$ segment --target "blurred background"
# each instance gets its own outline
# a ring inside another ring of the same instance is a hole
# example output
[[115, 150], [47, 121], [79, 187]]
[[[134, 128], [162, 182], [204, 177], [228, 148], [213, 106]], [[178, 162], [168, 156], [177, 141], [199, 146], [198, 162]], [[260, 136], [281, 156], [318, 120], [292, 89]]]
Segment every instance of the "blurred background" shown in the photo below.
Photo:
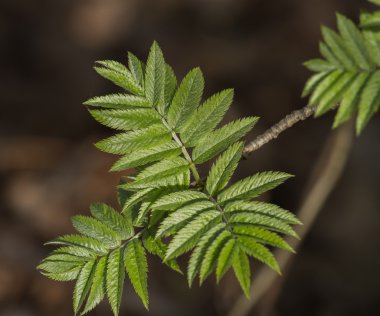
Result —
[[[107, 173], [116, 157], [100, 152], [94, 148], [93, 143], [112, 133], [94, 122], [81, 103], [92, 96], [118, 91], [115, 87], [99, 77], [92, 69], [94, 60], [115, 59], [125, 62], [128, 49], [144, 59], [153, 40], [158, 42], [180, 79], [192, 67], [201, 66], [206, 80], [205, 96], [226, 88], [235, 87], [235, 104], [228, 114], [228, 120], [248, 115], [260, 116], [261, 120], [248, 138], [252, 139], [290, 112], [305, 105], [307, 101], [299, 97], [309, 73], [301, 65], [303, 61], [318, 56], [319, 27], [321, 23], [334, 27], [336, 10], [356, 20], [360, 8], [372, 8], [366, 1], [324, 0], [163, 0], [159, 1], [147, 0], [0, 0], [0, 93], [1, 97], [0, 138], [0, 316], [72, 316], [71, 295], [73, 284], [53, 282], [41, 276], [34, 268], [50, 249], [42, 244], [58, 235], [73, 231], [68, 217], [77, 213], [87, 214], [89, 204], [94, 201], [103, 201], [116, 206], [115, 186], [122, 173]], [[343, 175], [294, 260], [281, 292], [271, 307], [270, 315], [321, 315], [326, 316], [379, 315], [380, 305], [380, 163], [380, 148], [378, 138], [380, 131], [380, 116], [376, 116], [355, 142]], [[236, 179], [257, 171], [272, 170], [286, 171], [298, 175], [266, 198], [296, 212], [300, 204], [311, 170], [330, 132], [333, 114], [316, 120], [311, 119], [294, 127], [241, 163]], [[196, 286], [189, 290], [185, 278], [169, 270], [153, 258], [150, 263], [150, 312], [145, 311], [130, 285], [126, 284], [121, 315], [182, 316], [204, 316], [225, 315], [240, 293], [233, 275], [229, 273], [218, 288], [212, 278], [201, 288]], [[103, 304], [89, 315], [111, 315], [108, 305]], [[267, 315], [259, 309], [248, 315]], [[259, 264], [255, 264], [253, 275], [259, 270]]]

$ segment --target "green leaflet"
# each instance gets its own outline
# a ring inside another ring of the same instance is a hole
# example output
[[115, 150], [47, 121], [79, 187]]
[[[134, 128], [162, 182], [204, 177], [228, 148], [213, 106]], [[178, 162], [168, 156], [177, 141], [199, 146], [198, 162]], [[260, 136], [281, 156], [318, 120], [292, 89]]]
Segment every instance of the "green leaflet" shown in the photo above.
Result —
[[184, 124], [193, 113], [197, 107], [200, 101], [203, 91], [204, 85], [204, 81], [203, 76], [199, 68], [195, 68], [187, 74], [181, 83], [177, 91], [174, 96], [173, 100], [169, 108], [168, 115], [168, 122], [170, 126], [174, 129], [178, 130], [178, 128]]
[[90, 110], [90, 114], [100, 123], [111, 128], [119, 130], [124, 130], [126, 131], [136, 129], [146, 128], [152, 125], [161, 123], [161, 118], [154, 110], [150, 109], [142, 109], [114, 110]]
[[119, 235], [111, 229], [109, 228], [101, 222], [93, 218], [85, 216], [80, 215], [72, 216], [72, 223], [78, 232], [86, 236], [91, 237], [98, 240], [102, 243], [107, 246], [115, 246], [119, 243], [121, 239]]
[[213, 130], [220, 122], [230, 106], [232, 102], [233, 98], [233, 89], [228, 89], [220, 92], [214, 95], [205, 101], [196, 111], [189, 119], [188, 121], [181, 130], [181, 138], [186, 146], [192, 147], [196, 146], [201, 138], [206, 135]]
[[210, 224], [219, 217], [220, 213], [216, 211], [211, 210], [206, 212], [202, 212], [199, 216], [189, 223], [178, 232], [169, 244], [165, 259], [166, 260], [173, 259], [186, 252], [193, 248], [196, 244], [201, 234], [206, 231]]
[[105, 204], [101, 203], [93, 203], [90, 207], [91, 213], [94, 217], [104, 224], [117, 233], [121, 237], [118, 239], [126, 239], [132, 236], [134, 232], [133, 230], [132, 223], [111, 207]]
[[265, 192], [274, 188], [282, 183], [286, 180], [293, 176], [287, 173], [277, 172], [261, 172], [263, 173], [258, 173], [253, 176], [243, 179], [232, 185], [223, 191], [218, 195], [218, 202], [223, 203], [223, 204], [230, 201], [235, 200], [249, 198], [253, 198]]
[[96, 257], [96, 253], [92, 252], [92, 250], [89, 250], [81, 247], [71, 246], [64, 246], [56, 249], [51, 253], [56, 254], [66, 254], [74, 256], [81, 258], [88, 259], [94, 258]]
[[334, 121], [334, 129], [351, 118], [352, 115], [357, 109], [358, 104], [360, 99], [360, 95], [363, 88], [370, 75], [369, 73], [364, 72], [357, 76], [355, 80], [345, 94], [341, 103]]
[[[152, 195], [156, 195], [156, 190], [158, 189], [152, 188], [147, 188], [145, 189], [139, 190], [131, 195], [124, 204], [122, 209], [122, 213], [127, 213], [127, 211], [129, 211], [136, 205], [145, 199], [149, 199]], [[123, 183], [125, 184], [120, 184], [119, 187], [120, 190], [125, 190], [121, 188], [127, 183]]]
[[355, 67], [355, 61], [348, 53], [346, 47], [342, 38], [335, 32], [329, 28], [324, 26], [322, 26], [322, 34], [325, 41], [328, 46], [339, 61], [344, 67], [346, 69], [354, 69]]
[[156, 201], [152, 206], [153, 209], [158, 210], [173, 210], [187, 204], [196, 202], [202, 200], [208, 200], [207, 195], [201, 192], [189, 190], [183, 190], [185, 191], [180, 191], [172, 193], [165, 195]]
[[241, 249], [247, 254], [257, 259], [267, 265], [272, 269], [278, 273], [280, 274], [280, 267], [276, 259], [273, 255], [266, 247], [261, 245], [253, 240], [252, 238], [246, 237], [239, 237], [238, 240], [240, 249]]
[[252, 201], [237, 200], [229, 203], [226, 205], [224, 210], [227, 214], [237, 212], [237, 213], [242, 212], [253, 212], [255, 213], [269, 216], [273, 218], [276, 218], [286, 223], [291, 224], [303, 224], [299, 220], [294, 214], [287, 210], [283, 209], [276, 205], [264, 202]]
[[294, 252], [293, 248], [282, 238], [277, 234], [266, 229], [260, 227], [256, 227], [247, 225], [248, 226], [235, 226], [232, 231], [237, 235], [243, 236], [250, 237], [262, 244], [266, 244], [283, 249], [289, 251]]
[[247, 255], [240, 249], [239, 249], [233, 259], [233, 263], [232, 263], [236, 278], [237, 278], [242, 289], [244, 293], [248, 299], [250, 298], [251, 274], [249, 261]]
[[335, 65], [332, 64], [328, 61], [321, 59], [311, 59], [313, 60], [306, 61], [303, 65], [308, 69], [311, 71], [316, 72], [327, 72], [331, 71], [335, 69]]
[[80, 266], [73, 268], [70, 270], [64, 272], [58, 273], [52, 273], [46, 272], [42, 270], [39, 272], [45, 276], [51, 279], [51, 280], [64, 282], [67, 281], [72, 281], [77, 279], [81, 268]]
[[95, 260], [93, 260], [86, 263], [81, 270], [78, 276], [78, 278], [74, 289], [73, 302], [74, 313], [77, 314], [81, 307], [89, 291], [91, 286], [94, 273], [96, 264]]
[[151, 148], [169, 142], [171, 139], [169, 132], [163, 127], [159, 125], [154, 125], [144, 129], [140, 129], [116, 135], [109, 138], [101, 141], [96, 144], [97, 148], [105, 152], [116, 154], [128, 154], [134, 151], [139, 150]]
[[201, 264], [200, 273], [200, 283], [201, 285], [204, 281], [211, 273], [217, 264], [218, 259], [221, 251], [227, 242], [233, 238], [232, 234], [228, 230], [224, 230], [218, 235], [210, 246], [207, 250]]
[[191, 286], [193, 281], [196, 276], [200, 271], [202, 262], [205, 256], [207, 251], [212, 244], [214, 244], [215, 239], [227, 226], [223, 223], [219, 223], [209, 230], [203, 236], [200, 240], [197, 246], [193, 252], [189, 261], [188, 268], [187, 277], [189, 286]]
[[379, 90], [380, 82], [380, 71], [376, 71], [368, 80], [367, 84], [363, 89], [361, 99], [358, 106], [359, 110], [356, 126], [357, 133], [360, 134], [369, 121], [372, 116], [378, 111], [380, 104], [380, 88]]
[[330, 88], [327, 92], [321, 95], [315, 116], [319, 116], [325, 113], [330, 109], [341, 99], [345, 92], [349, 90], [351, 86], [351, 84], [355, 78], [355, 74], [351, 73], [344, 73]]
[[229, 221], [233, 226], [240, 225], [252, 225], [256, 227], [262, 227], [279, 232], [285, 234], [295, 237], [297, 237], [297, 235], [293, 229], [289, 225], [285, 223], [280, 220], [273, 218], [269, 216], [257, 214], [249, 212], [244, 213], [240, 213], [234, 214], [230, 216]]
[[144, 86], [144, 69], [145, 67], [142, 61], [137, 58], [133, 53], [129, 52], [128, 53], [128, 63], [129, 69], [134, 79], [140, 86]]
[[120, 171], [136, 167], [145, 165], [149, 163], [161, 160], [167, 158], [178, 156], [181, 154], [181, 149], [177, 143], [171, 140], [170, 142], [148, 149], [136, 151], [133, 152], [124, 156], [120, 159], [112, 166], [111, 171]]
[[159, 228], [157, 233], [157, 237], [162, 237], [167, 236], [177, 231], [192, 220], [198, 217], [202, 213], [210, 210], [215, 208], [215, 205], [211, 202], [207, 200], [202, 201], [194, 202], [188, 205], [183, 206], [170, 214], [163, 220]]
[[81, 270], [83, 263], [81, 262], [74, 262], [70, 261], [68, 262], [60, 260], [51, 260], [50, 258], [46, 258], [38, 267], [38, 269], [47, 273], [58, 274], [68, 272], [75, 270]]
[[92, 98], [83, 103], [86, 105], [90, 105], [90, 106], [107, 108], [123, 110], [141, 108], [145, 108], [150, 107], [150, 103], [146, 98], [138, 96], [125, 94], [109, 94], [111, 95], [100, 96]]
[[340, 80], [344, 73], [343, 71], [338, 69], [330, 73], [317, 85], [310, 98], [310, 104], [313, 105], [317, 105], [320, 101], [323, 96], [329, 91], [330, 87], [334, 85], [336, 82]]
[[237, 253], [239, 249], [235, 239], [230, 239], [223, 247], [218, 258], [216, 272], [217, 282], [219, 282], [224, 275], [231, 266]]
[[206, 183], [206, 189], [211, 196], [213, 196], [221, 191], [227, 184], [234, 172], [241, 158], [244, 146], [242, 142], [238, 142], [231, 146], [220, 156], [216, 162], [212, 167]]
[[334, 69], [343, 69], [344, 67], [339, 59], [335, 56], [333, 52], [325, 43], [321, 42], [320, 43], [319, 47], [321, 55], [332, 65], [334, 66]]
[[115, 61], [98, 61], [97, 63], [104, 67], [94, 67], [95, 71], [100, 75], [105, 78], [111, 81], [115, 84], [126, 90], [138, 95], [143, 95], [143, 90], [141, 86], [135, 81], [132, 75], [129, 71], [125, 66]]
[[183, 173], [189, 169], [189, 163], [184, 159], [179, 157], [175, 157], [171, 159], [166, 159], [159, 162], [147, 168], [139, 174], [133, 182], [130, 182], [120, 186], [125, 189], [138, 189], [154, 187], [160, 187], [170, 185], [175, 185], [176, 181], [173, 177]]
[[164, 101], [165, 70], [165, 63], [163, 55], [161, 50], [155, 41], [151, 47], [146, 66], [145, 79], [145, 97], [149, 100], [150, 104], [156, 107], [160, 107]]
[[82, 314], [83, 315], [94, 309], [103, 299], [105, 294], [105, 285], [106, 269], [107, 257], [101, 257], [97, 263], [96, 266], [91, 287], [87, 300], [87, 302]]
[[173, 70], [170, 66], [166, 64], [165, 67], [165, 73], [164, 94], [164, 102], [165, 102], [163, 111], [162, 112], [166, 114], [168, 106], [171, 104], [174, 95], [176, 91], [177, 85], [177, 80]]
[[212, 158], [228, 147], [230, 145], [238, 140], [251, 130], [259, 118], [256, 117], [250, 117], [246, 118], [232, 122], [212, 132], [201, 140], [194, 149], [192, 156], [194, 162], [198, 164], [203, 163]]
[[305, 97], [312, 93], [314, 90], [319, 84], [321, 82], [328, 76], [330, 72], [322, 72], [320, 73], [314, 74], [306, 83], [304, 89], [302, 93], [302, 97]]
[[86, 250], [88, 250], [96, 252], [100, 254], [104, 254], [106, 251], [106, 249], [103, 244], [99, 241], [93, 238], [80, 235], [65, 235], [47, 243], [46, 244], [58, 245], [73, 246], [84, 248]]
[[365, 70], [370, 70], [374, 66], [372, 61], [369, 57], [364, 40], [363, 35], [351, 20], [340, 14], [337, 14], [337, 20], [338, 28], [341, 34], [345, 44], [345, 46], [355, 61], [356, 65]]
[[125, 266], [132, 284], [136, 292], [140, 297], [145, 307], [148, 309], [148, 300], [147, 277], [147, 273], [148, 269], [145, 251], [141, 243], [138, 239], [134, 239], [128, 243], [125, 249]]
[[115, 316], [119, 315], [119, 310], [124, 283], [125, 274], [124, 265], [123, 251], [119, 248], [111, 253], [108, 257], [107, 261], [106, 286], [107, 292], [107, 296], [113, 312]]

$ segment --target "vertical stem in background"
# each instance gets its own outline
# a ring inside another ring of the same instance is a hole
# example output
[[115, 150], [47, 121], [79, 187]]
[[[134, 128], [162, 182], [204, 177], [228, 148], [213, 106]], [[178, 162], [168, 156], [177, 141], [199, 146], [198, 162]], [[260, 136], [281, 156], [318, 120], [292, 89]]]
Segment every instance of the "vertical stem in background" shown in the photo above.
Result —
[[[301, 242], [310, 230], [327, 199], [335, 187], [342, 174], [347, 161], [352, 144], [353, 134], [352, 124], [346, 124], [332, 134], [328, 139], [323, 150], [314, 167], [307, 187], [306, 193], [299, 211], [297, 215], [304, 225], [299, 227], [297, 230], [301, 240], [288, 239], [289, 244], [296, 250], [301, 246]], [[228, 314], [230, 316], [248, 316], [254, 307], [272, 287], [274, 283], [278, 280], [278, 275], [270, 269], [265, 267], [259, 273], [252, 284], [252, 295], [251, 300], [247, 300], [245, 296], [241, 296], [233, 306]], [[284, 273], [281, 279], [272, 296], [265, 302], [262, 315], [270, 315], [275, 303], [281, 292], [281, 286], [284, 282], [286, 275], [290, 268], [292, 254], [282, 250], [276, 250], [275, 255]]]

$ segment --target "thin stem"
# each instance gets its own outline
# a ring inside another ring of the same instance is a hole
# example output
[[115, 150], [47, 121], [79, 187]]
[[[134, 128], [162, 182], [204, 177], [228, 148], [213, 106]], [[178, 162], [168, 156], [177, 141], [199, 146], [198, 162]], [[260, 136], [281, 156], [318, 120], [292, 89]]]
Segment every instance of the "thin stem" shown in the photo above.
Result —
[[306, 119], [315, 113], [315, 107], [309, 106], [305, 106], [304, 108], [292, 112], [269, 129], [252, 141], [245, 146], [243, 153], [243, 157], [247, 158], [250, 154], [272, 140], [276, 139], [281, 133], [291, 127], [295, 124]]

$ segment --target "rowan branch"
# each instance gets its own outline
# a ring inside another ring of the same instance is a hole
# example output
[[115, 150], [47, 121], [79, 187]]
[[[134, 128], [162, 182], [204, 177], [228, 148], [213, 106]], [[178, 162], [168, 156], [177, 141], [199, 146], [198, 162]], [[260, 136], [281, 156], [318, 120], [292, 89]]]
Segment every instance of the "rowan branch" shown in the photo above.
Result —
[[301, 121], [305, 120], [314, 114], [316, 107], [306, 106], [300, 110], [296, 110], [292, 112], [285, 117], [251, 142], [246, 145], [243, 152], [243, 157], [246, 158], [253, 152], [272, 140], [276, 139], [280, 134], [297, 123]]

